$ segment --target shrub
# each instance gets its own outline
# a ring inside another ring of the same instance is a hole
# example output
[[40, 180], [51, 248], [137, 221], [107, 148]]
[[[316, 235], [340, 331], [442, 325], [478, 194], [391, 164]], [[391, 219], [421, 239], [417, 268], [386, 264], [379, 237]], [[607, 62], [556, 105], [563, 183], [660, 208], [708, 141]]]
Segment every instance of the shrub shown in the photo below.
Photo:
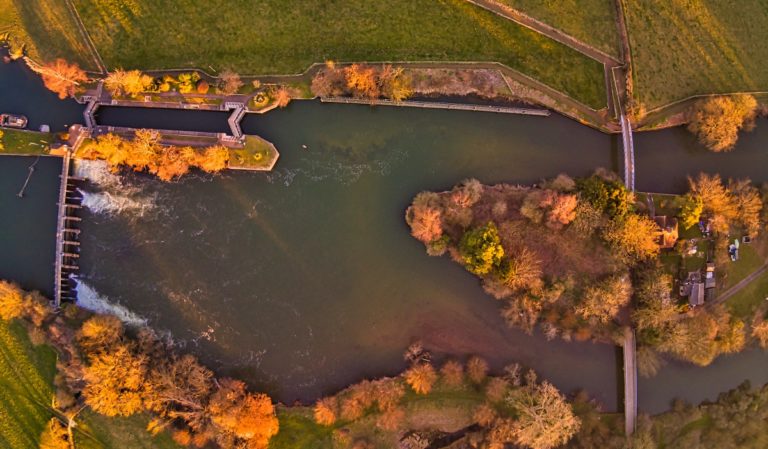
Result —
[[0, 319], [9, 320], [20, 317], [24, 310], [24, 292], [15, 284], [6, 281], [0, 280]]
[[679, 217], [681, 227], [686, 230], [697, 224], [703, 211], [703, 202], [700, 196], [689, 193], [683, 197], [681, 209]]
[[197, 84], [196, 88], [197, 92], [198, 93], [203, 95], [208, 93], [210, 87], [209, 83], [205, 80], [200, 80]]
[[468, 360], [467, 365], [467, 375], [470, 381], [478, 385], [482, 383], [485, 379], [488, 373], [489, 367], [487, 362], [483, 359], [477, 356], [473, 356]]
[[314, 408], [314, 417], [316, 422], [321, 425], [328, 426], [332, 425], [336, 422], [338, 403], [336, 399], [331, 397], [324, 398], [317, 401]]
[[428, 394], [432, 389], [437, 379], [437, 374], [434, 369], [430, 364], [422, 363], [413, 366], [404, 373], [404, 377], [409, 386], [418, 394]]
[[445, 362], [440, 371], [444, 383], [450, 387], [458, 387], [462, 385], [464, 381], [464, 368], [460, 362], [453, 360], [449, 360]]

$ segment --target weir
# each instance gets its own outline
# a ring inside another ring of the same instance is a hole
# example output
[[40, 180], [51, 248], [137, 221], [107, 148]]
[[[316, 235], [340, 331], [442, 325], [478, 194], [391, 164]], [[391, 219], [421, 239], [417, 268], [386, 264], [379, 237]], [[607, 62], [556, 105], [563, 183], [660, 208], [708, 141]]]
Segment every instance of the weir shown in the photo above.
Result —
[[79, 269], [76, 263], [80, 256], [76, 251], [80, 248], [78, 238], [80, 230], [68, 227], [73, 223], [80, 222], [80, 218], [73, 215], [74, 211], [81, 208], [81, 198], [74, 195], [75, 186], [72, 184], [78, 181], [69, 175], [71, 158], [71, 152], [68, 148], [63, 156], [60, 183], [57, 218], [54, 284], [54, 305], [58, 308], [63, 300], [71, 301], [76, 297], [73, 286], [69, 279], [69, 275], [76, 273]]

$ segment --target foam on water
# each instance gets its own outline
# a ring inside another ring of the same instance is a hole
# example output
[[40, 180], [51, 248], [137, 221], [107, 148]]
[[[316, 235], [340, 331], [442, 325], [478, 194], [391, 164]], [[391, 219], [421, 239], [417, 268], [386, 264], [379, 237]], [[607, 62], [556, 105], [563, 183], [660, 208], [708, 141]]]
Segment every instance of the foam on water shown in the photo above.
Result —
[[156, 196], [144, 194], [137, 187], [126, 185], [118, 174], [111, 173], [105, 161], [96, 161], [78, 160], [75, 164], [75, 172], [76, 176], [85, 178], [100, 190], [96, 192], [80, 190], [83, 197], [83, 205], [94, 213], [106, 215], [129, 215], [137, 217], [143, 217], [156, 208]]
[[109, 299], [101, 295], [93, 288], [85, 282], [78, 278], [77, 283], [77, 305], [96, 313], [113, 315], [125, 323], [130, 325], [139, 326], [145, 326], [148, 321], [121, 305], [109, 301]]

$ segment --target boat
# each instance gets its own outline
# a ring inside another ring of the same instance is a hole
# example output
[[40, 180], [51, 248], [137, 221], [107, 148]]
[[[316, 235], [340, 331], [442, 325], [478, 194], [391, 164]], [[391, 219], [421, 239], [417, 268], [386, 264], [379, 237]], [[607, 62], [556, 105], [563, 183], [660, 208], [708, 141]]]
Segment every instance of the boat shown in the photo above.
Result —
[[0, 126], [3, 127], [13, 128], [17, 128], [21, 129], [26, 128], [28, 121], [26, 117], [22, 115], [6, 114], [0, 114]]

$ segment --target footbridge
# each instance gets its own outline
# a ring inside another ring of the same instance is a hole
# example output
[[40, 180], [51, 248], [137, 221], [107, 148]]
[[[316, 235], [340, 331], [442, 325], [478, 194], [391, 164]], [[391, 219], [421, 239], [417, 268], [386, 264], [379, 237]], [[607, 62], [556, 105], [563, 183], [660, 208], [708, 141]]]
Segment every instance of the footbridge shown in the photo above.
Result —
[[62, 161], [62, 170], [60, 176], [60, 184], [57, 219], [54, 277], [54, 303], [56, 307], [60, 306], [62, 301], [74, 302], [74, 286], [70, 276], [78, 271], [79, 248], [80, 244], [78, 240], [80, 230], [72, 227], [80, 219], [75, 215], [76, 211], [82, 207], [81, 203], [82, 199], [73, 184], [80, 179], [69, 175], [71, 152], [67, 149]]
[[636, 426], [637, 414], [637, 377], [636, 354], [636, 344], [635, 333], [633, 329], [628, 327], [624, 330], [623, 355], [624, 388], [625, 424], [625, 431], [628, 436], [633, 434]]

